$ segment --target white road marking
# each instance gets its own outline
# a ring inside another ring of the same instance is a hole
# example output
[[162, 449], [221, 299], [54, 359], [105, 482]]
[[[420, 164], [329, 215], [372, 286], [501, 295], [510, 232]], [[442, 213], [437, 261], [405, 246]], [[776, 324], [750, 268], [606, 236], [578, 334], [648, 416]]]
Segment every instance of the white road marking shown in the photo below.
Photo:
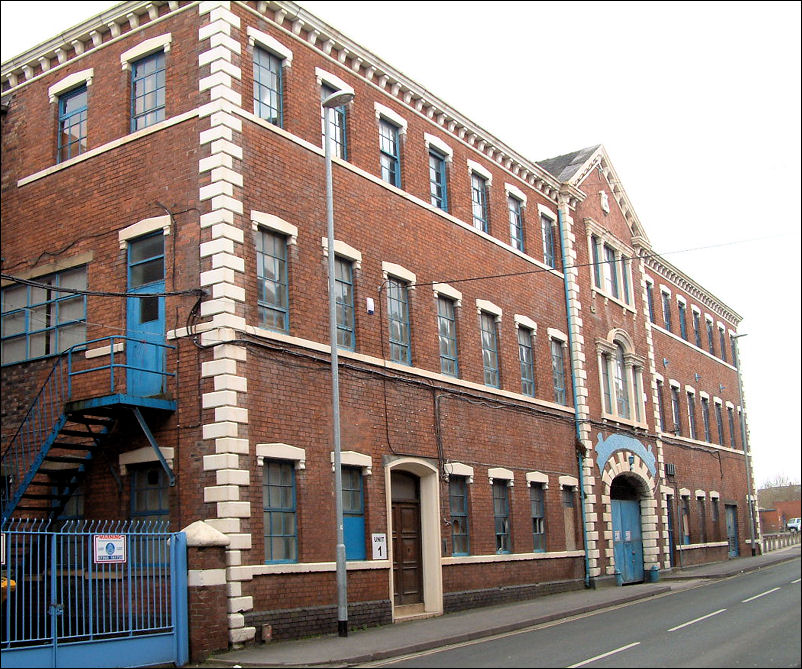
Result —
[[793, 584], [798, 583], [802, 580], [802, 579], [796, 579], [790, 582]]
[[597, 660], [604, 658], [631, 648], [640, 644], [640, 642], [635, 642], [630, 644], [608, 652], [593, 657], [578, 663], [571, 665], [569, 665], [568, 669], [572, 669], [583, 666]]
[[746, 603], [773, 592], [780, 590], [780, 587], [776, 587], [772, 589], [759, 594], [741, 601], [743, 602], [741, 603]]
[[726, 609], [721, 609], [696, 619], [687, 622], [675, 627], [669, 629], [668, 631], [672, 632], [711, 617], [720, 613], [726, 611]]

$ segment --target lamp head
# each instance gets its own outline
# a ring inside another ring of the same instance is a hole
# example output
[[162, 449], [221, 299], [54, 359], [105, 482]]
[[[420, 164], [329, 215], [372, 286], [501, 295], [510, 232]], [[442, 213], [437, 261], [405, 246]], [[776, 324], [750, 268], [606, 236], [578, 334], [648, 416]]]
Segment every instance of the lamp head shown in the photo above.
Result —
[[349, 88], [336, 91], [324, 99], [321, 104], [323, 108], [336, 108], [344, 105], [353, 100], [355, 96], [354, 90]]

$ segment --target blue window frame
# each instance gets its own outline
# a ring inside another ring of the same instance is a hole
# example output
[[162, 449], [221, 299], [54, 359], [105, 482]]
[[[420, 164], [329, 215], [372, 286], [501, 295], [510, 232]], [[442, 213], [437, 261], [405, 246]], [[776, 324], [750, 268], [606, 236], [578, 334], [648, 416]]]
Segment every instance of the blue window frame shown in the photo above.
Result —
[[734, 413], [734, 409], [730, 407], [727, 408], [728, 414], [728, 418], [730, 434], [730, 443], [733, 448], [737, 447], [736, 446], [736, 433]]
[[499, 388], [500, 384], [497, 326], [494, 316], [483, 311], [480, 316], [481, 341], [482, 347], [484, 378], [484, 383], [489, 386]]
[[546, 548], [545, 517], [544, 490], [542, 483], [534, 482], [530, 484], [530, 503], [533, 532], [533, 552], [545, 552]]
[[429, 155], [430, 203], [444, 211], [448, 212], [448, 200], [446, 174], [446, 160], [444, 155], [430, 148]]
[[663, 317], [664, 321], [665, 329], [670, 332], [671, 330], [671, 300], [670, 295], [666, 292], [661, 291], [663, 308]]
[[[331, 109], [322, 109], [322, 123], [325, 124], [327, 115], [330, 123], [329, 129], [332, 155], [340, 158], [344, 160], [348, 160], [347, 132], [346, 117], [347, 113], [345, 104], [339, 107]], [[327, 85], [322, 85], [321, 90], [321, 102], [337, 91]], [[322, 125], [322, 133], [325, 138], [325, 125]]]
[[710, 412], [709, 407], [709, 400], [703, 396], [701, 399], [703, 420], [704, 438], [706, 442], [710, 443], [712, 438], [711, 437]]
[[519, 361], [520, 365], [522, 394], [532, 397], [534, 397], [536, 390], [535, 383], [533, 345], [533, 332], [528, 328], [519, 326], [517, 336], [518, 341]]
[[455, 309], [453, 300], [438, 296], [438, 327], [441, 373], [451, 376], [459, 377], [458, 361], [457, 336], [456, 330]]
[[725, 332], [723, 328], [719, 328], [720, 357], [722, 361], [727, 361], [726, 350], [726, 337]]
[[128, 246], [128, 283], [129, 289], [137, 288], [164, 280], [164, 238], [162, 233], [146, 236], [133, 241]]
[[381, 175], [382, 180], [396, 187], [401, 188], [400, 153], [399, 128], [395, 125], [390, 123], [384, 119], [380, 119], [379, 124]]
[[265, 561], [282, 563], [298, 561], [298, 553], [296, 485], [295, 478], [294, 463], [290, 461], [264, 459], [263, 503], [264, 533], [265, 538], [264, 543]]
[[253, 53], [253, 82], [254, 114], [258, 117], [280, 127], [283, 127], [283, 84], [282, 59], [271, 53], [256, 46]]
[[337, 332], [337, 342], [339, 347], [350, 350], [355, 350], [354, 300], [353, 283], [353, 266], [351, 262], [336, 256], [335, 261], [335, 285]]
[[610, 357], [606, 354], [602, 354], [601, 358], [602, 384], [604, 406], [604, 410], [608, 413], [612, 414], [612, 390], [610, 374]]
[[[169, 491], [166, 473], [159, 462], [131, 468], [130, 519], [154, 524], [150, 528], [157, 529], [154, 525], [169, 522]], [[132, 564], [136, 566], [151, 565], [149, 566], [163, 565], [169, 562], [169, 554], [166, 541], [163, 536], [146, 534], [132, 536], [130, 549]], [[146, 526], [142, 531], [149, 532]]]
[[674, 426], [674, 435], [681, 435], [681, 421], [680, 404], [679, 389], [673, 386], [671, 387], [672, 409], [672, 415]]
[[629, 385], [624, 354], [624, 350], [621, 344], [616, 344], [616, 356], [614, 381], [617, 406], [617, 412], [620, 417], [630, 419]]
[[59, 96], [59, 121], [57, 162], [62, 162], [78, 155], [86, 151], [87, 145], [88, 92], [85, 85]]
[[556, 267], [555, 254], [555, 249], [553, 229], [553, 220], [545, 216], [541, 215], [541, 222], [544, 256], [544, 263], [548, 266], [553, 268]]
[[714, 346], [713, 321], [706, 319], [706, 326], [709, 352], [713, 355], [715, 354]]
[[666, 423], [664, 407], [663, 387], [663, 382], [657, 379], [657, 394], [658, 410], [660, 425], [660, 431], [665, 432], [666, 430]]
[[605, 260], [604, 271], [604, 275], [605, 291], [610, 295], [616, 298], [620, 298], [618, 275], [618, 264], [615, 250], [609, 246], [604, 245], [603, 250]]
[[722, 409], [721, 404], [715, 402], [715, 410], [717, 426], [718, 438], [718, 444], [723, 445], [725, 440], [724, 433], [724, 427], [723, 422]]
[[509, 509], [509, 503], [508, 480], [493, 480], [493, 492], [494, 525], [496, 541], [496, 554], [506, 554], [511, 553], [511, 543]]
[[690, 525], [689, 498], [686, 496], [681, 497], [681, 526], [682, 542], [685, 546], [691, 544]]
[[258, 292], [257, 299], [260, 325], [267, 328], [287, 332], [289, 329], [289, 316], [287, 262], [287, 247], [286, 238], [279, 234], [265, 230], [259, 230], [256, 235], [257, 273]]
[[654, 285], [650, 282], [646, 282], [647, 292], [647, 303], [649, 315], [650, 322], [656, 323], [655, 317], [654, 298]]
[[701, 329], [700, 321], [701, 317], [699, 312], [692, 310], [693, 330], [694, 328], [695, 343], [697, 347], [702, 348], [702, 344]]
[[2, 338], [1, 342], [3, 365], [57, 354], [86, 340], [86, 295], [61, 291], [65, 289], [85, 291], [87, 287], [87, 269], [85, 265], [34, 279], [38, 286], [13, 284], [0, 290]]
[[687, 396], [689, 423], [689, 436], [692, 440], [697, 438], [696, 431], [695, 401], [695, 394], [688, 391]]
[[[601, 289], [603, 286], [603, 280], [601, 262], [601, 240], [595, 235], [591, 235], [591, 249], [593, 268], [593, 278], [595, 287]], [[647, 288], [651, 286], [651, 284], [647, 284]]]
[[523, 252], [524, 248], [523, 223], [522, 216], [522, 205], [521, 201], [514, 197], [508, 195], [508, 213], [510, 229], [510, 242], [512, 247]]
[[403, 281], [390, 277], [388, 281], [387, 297], [388, 301], [388, 316], [390, 351], [390, 360], [405, 364], [411, 364], [411, 345], [408, 294], [408, 287]]
[[344, 534], [345, 547], [347, 560], [362, 560], [366, 559], [363, 474], [361, 468], [344, 466], [342, 470], [342, 487]]
[[487, 180], [480, 175], [472, 172], [471, 177], [472, 220], [475, 228], [484, 232], [488, 232], [488, 214], [487, 191]]
[[165, 57], [164, 52], [160, 51], [132, 63], [131, 106], [131, 132], [156, 124], [165, 119], [166, 87], [166, 80]]
[[449, 493], [450, 515], [452, 534], [452, 555], [470, 555], [469, 529], [468, 496], [467, 478], [463, 476], [449, 476]]
[[686, 320], [686, 308], [684, 303], [678, 300], [678, 318], [680, 330], [680, 334], [683, 339], [686, 340], [688, 339], [687, 325]]
[[619, 263], [622, 282], [622, 296], [624, 301], [628, 304], [632, 304], [632, 298], [630, 284], [630, 262], [628, 257], [622, 255]]
[[552, 374], [554, 397], [554, 401], [559, 404], [567, 405], [566, 391], [564, 361], [563, 348], [563, 343], [553, 338], [550, 343], [551, 350]]

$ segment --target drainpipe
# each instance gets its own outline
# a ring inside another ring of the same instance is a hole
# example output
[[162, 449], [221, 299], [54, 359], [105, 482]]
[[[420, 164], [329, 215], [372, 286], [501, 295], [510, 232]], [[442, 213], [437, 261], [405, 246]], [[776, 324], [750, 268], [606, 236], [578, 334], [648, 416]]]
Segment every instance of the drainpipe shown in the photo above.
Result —
[[569, 366], [571, 375], [572, 397], [575, 411], [574, 416], [576, 443], [576, 451], [578, 464], [583, 541], [584, 551], [584, 584], [586, 589], [595, 589], [595, 582], [590, 576], [588, 552], [588, 539], [586, 515], [583, 467], [583, 452], [584, 448], [581, 437], [580, 421], [578, 413], [577, 388], [573, 357], [574, 345], [572, 330], [571, 309], [571, 301], [568, 283], [567, 261], [565, 246], [565, 238], [562, 217], [562, 211], [558, 203], [557, 212], [562, 264], [563, 269], [569, 355]]

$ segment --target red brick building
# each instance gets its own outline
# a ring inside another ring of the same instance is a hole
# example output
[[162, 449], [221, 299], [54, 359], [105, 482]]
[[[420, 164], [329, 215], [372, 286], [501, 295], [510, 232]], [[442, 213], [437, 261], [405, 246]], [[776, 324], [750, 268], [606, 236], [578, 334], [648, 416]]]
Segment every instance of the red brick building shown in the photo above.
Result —
[[44, 508], [19, 486], [30, 467], [13, 470], [16, 431], [57, 361], [70, 358], [72, 408], [105, 397], [97, 456], [40, 471], [34, 481], [62, 479], [48, 513], [59, 516], [67, 505], [86, 518], [167, 517], [177, 529], [201, 519], [227, 536], [226, 568], [210, 569], [199, 582], [226, 588], [228, 641], [247, 642], [267, 623], [277, 638], [330, 630], [336, 618], [335, 529], [322, 96], [352, 88], [355, 100], [331, 114], [345, 534], [351, 624], [376, 624], [592, 585], [597, 579], [644, 580], [672, 567], [723, 559], [751, 551], [746, 469], [733, 345], [740, 315], [656, 253], [601, 145], [537, 163], [527, 159], [351, 40], [291, 2], [128, 2], [2, 65], [3, 440], [6, 513], [41, 514]]

